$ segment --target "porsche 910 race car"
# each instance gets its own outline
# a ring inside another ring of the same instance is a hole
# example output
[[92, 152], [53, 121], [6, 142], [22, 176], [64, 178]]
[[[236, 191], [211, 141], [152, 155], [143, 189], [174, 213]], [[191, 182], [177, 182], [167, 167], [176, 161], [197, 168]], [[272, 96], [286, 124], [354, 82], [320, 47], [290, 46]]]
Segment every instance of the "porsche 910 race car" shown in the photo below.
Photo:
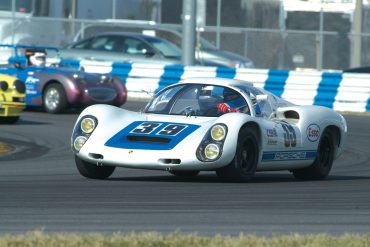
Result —
[[333, 162], [341, 153], [346, 140], [347, 127], [344, 117], [329, 108], [318, 106], [301, 106], [295, 105], [249, 83], [232, 79], [212, 78], [192, 78], [166, 88], [157, 93], [142, 112], [134, 112], [106, 105], [97, 105], [86, 108], [79, 117], [72, 133], [71, 142], [77, 168], [81, 175], [90, 178], [101, 179], [109, 177], [117, 167], [165, 170], [177, 176], [195, 176], [201, 171], [215, 171], [221, 179], [244, 181], [250, 180], [257, 171], [290, 170], [297, 179], [323, 179], [327, 177], [332, 167]]
[[124, 104], [127, 98], [127, 91], [122, 81], [116, 77], [105, 74], [98, 74], [88, 73], [74, 69], [57, 67], [59, 60], [57, 48], [47, 47], [12, 45], [0, 45], [0, 55], [6, 56], [6, 60], [0, 68], [0, 73], [13, 75], [24, 81], [26, 85], [26, 104], [28, 107], [41, 106], [49, 113], [58, 113], [62, 111], [70, 105], [88, 105], [100, 103], [109, 104], [117, 106]]
[[25, 107], [25, 84], [16, 77], [0, 74], [0, 123], [14, 123], [18, 121], [21, 112]]

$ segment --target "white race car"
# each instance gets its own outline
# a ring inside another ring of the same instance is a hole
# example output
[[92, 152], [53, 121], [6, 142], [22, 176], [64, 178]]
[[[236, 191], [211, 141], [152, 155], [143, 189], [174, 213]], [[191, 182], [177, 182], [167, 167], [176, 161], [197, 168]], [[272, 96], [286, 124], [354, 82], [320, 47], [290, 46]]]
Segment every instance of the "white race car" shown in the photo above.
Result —
[[251, 179], [256, 171], [290, 170], [297, 179], [323, 179], [327, 177], [334, 161], [341, 153], [346, 139], [347, 127], [344, 117], [329, 108], [318, 106], [297, 106], [249, 83], [232, 79], [210, 78], [192, 78], [165, 88], [155, 95], [142, 112], [134, 112], [108, 105], [96, 105], [88, 107], [80, 115], [73, 130], [71, 141], [77, 168], [81, 175], [88, 178], [103, 179], [109, 177], [117, 167], [165, 170], [177, 176], [195, 176], [201, 171], [215, 171], [221, 179], [245, 181]]

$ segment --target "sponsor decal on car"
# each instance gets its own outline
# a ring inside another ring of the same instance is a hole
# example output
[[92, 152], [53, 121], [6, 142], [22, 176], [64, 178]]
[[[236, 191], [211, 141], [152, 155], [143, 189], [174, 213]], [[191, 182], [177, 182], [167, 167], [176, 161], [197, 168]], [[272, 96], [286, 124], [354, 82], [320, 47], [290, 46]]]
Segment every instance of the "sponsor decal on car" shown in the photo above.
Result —
[[297, 141], [296, 134], [294, 129], [293, 126], [287, 123], [281, 123], [282, 128], [284, 133], [283, 132], [284, 142], [285, 147], [289, 148], [290, 147], [296, 147]]
[[34, 95], [38, 94], [39, 88], [38, 90], [38, 86], [40, 79], [32, 76], [28, 76], [25, 82], [26, 88], [26, 94], [29, 95]]
[[316, 124], [310, 124], [307, 128], [307, 136], [308, 140], [312, 142], [316, 142], [319, 139], [320, 135], [320, 127]]
[[170, 150], [172, 149], [185, 138], [201, 126], [197, 125], [177, 123], [165, 122], [136, 121], [126, 127], [116, 134], [105, 143], [106, 146], [118, 148], [123, 148], [130, 149], [130, 151], [137, 149], [150, 150]]
[[304, 151], [286, 151], [268, 152], [264, 152], [262, 157], [262, 161], [264, 162], [277, 161], [281, 161], [300, 160], [311, 160], [315, 159], [317, 151], [315, 150], [308, 150]]
[[278, 134], [277, 136], [277, 131], [274, 127], [273, 129], [267, 129], [266, 131], [267, 137], [267, 141], [268, 145], [277, 145], [277, 140]]

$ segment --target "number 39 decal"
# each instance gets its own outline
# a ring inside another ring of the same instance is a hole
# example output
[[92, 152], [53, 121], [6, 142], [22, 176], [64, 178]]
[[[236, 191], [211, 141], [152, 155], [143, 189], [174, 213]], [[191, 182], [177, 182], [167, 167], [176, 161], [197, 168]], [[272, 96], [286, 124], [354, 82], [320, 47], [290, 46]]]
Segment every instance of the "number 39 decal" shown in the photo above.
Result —
[[140, 134], [148, 134], [146, 135], [152, 134], [152, 133], [156, 135], [175, 136], [178, 134], [187, 127], [187, 125], [173, 124], [167, 124], [148, 122], [143, 122], [138, 126], [131, 131], [131, 133]]
[[297, 140], [296, 139], [296, 134], [294, 129], [291, 125], [283, 123], [281, 123], [284, 133], [284, 141], [285, 147], [295, 147], [296, 145]]

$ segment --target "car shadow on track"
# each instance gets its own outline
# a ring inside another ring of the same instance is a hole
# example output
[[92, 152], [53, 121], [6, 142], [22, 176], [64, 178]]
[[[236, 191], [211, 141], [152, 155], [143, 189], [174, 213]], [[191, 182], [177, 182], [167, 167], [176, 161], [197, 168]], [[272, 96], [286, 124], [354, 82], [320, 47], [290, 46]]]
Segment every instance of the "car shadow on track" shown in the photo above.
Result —
[[16, 125], [51, 125], [51, 123], [46, 122], [34, 121], [26, 120], [22, 119], [22, 117], [17, 121]]
[[[75, 107], [70, 107], [64, 110], [57, 114], [64, 114], [68, 115], [72, 114], [73, 115], [79, 114], [88, 106], [79, 106]], [[24, 111], [28, 112], [32, 112], [41, 113], [49, 114], [51, 113], [47, 113], [43, 108], [39, 107], [27, 107]]]
[[[177, 177], [172, 175], [154, 176], [141, 176], [119, 177], [112, 177], [107, 180], [114, 181], [126, 181], [149, 182], [179, 182], [202, 183], [289, 183], [296, 182], [294, 183], [311, 182], [316, 181], [312, 180], [303, 180], [295, 179], [290, 173], [284, 174], [257, 174], [254, 178], [247, 182], [231, 181], [227, 181], [219, 179], [216, 175], [210, 173], [206, 174], [201, 174], [195, 177]], [[353, 180], [370, 180], [370, 176], [349, 176], [333, 175], [324, 180], [319, 180], [319, 182], [344, 181]]]

